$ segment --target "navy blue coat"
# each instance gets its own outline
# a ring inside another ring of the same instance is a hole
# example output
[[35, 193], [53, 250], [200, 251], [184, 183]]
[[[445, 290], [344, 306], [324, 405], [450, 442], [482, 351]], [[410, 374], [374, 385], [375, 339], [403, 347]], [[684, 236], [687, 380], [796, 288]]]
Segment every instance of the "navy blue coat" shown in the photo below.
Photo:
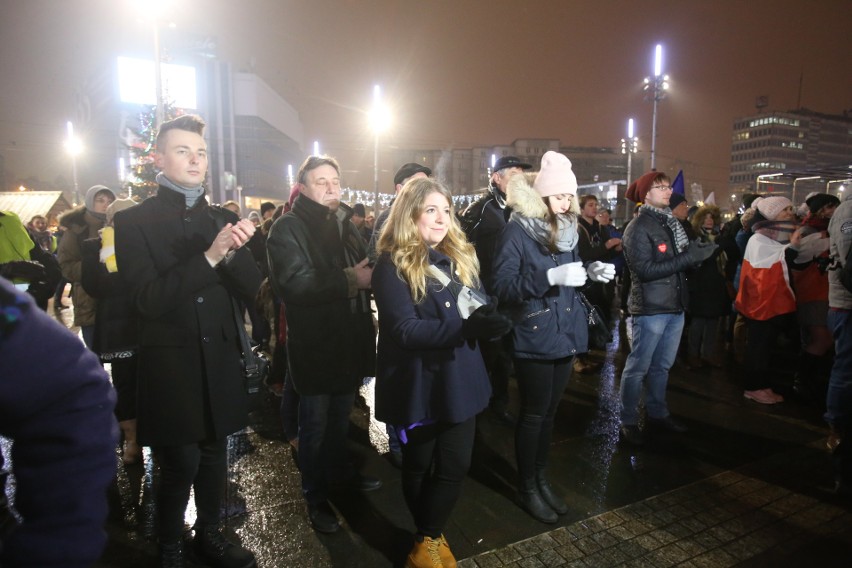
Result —
[[[460, 423], [477, 414], [487, 406], [491, 392], [488, 376], [477, 344], [462, 337], [462, 319], [457, 308], [455, 297], [439, 283], [430, 280], [426, 296], [420, 304], [414, 304], [408, 284], [397, 275], [396, 269], [386, 252], [377, 260], [372, 277], [372, 286], [378, 310], [379, 330], [377, 353], [376, 418], [392, 425], [406, 426], [426, 419], [443, 422]], [[446, 272], [450, 273], [450, 260], [432, 249], [429, 260]]]
[[513, 354], [516, 358], [550, 360], [571, 356], [588, 351], [588, 329], [587, 314], [572, 287], [550, 285], [547, 278], [547, 270], [556, 266], [581, 260], [576, 247], [570, 251], [553, 254], [544, 246], [531, 238], [517, 222], [511, 220], [501, 233], [496, 246], [491, 289], [499, 298], [501, 310], [509, 314], [515, 323], [512, 334]]

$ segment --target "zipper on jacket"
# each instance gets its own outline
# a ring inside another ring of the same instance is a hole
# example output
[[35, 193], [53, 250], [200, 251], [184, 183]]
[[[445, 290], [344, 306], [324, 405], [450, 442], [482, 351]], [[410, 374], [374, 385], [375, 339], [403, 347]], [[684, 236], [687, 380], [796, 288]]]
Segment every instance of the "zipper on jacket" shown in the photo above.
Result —
[[529, 319], [545, 313], [550, 312], [550, 308], [545, 308], [547, 309], [540, 310], [529, 314], [525, 316], [525, 319]]

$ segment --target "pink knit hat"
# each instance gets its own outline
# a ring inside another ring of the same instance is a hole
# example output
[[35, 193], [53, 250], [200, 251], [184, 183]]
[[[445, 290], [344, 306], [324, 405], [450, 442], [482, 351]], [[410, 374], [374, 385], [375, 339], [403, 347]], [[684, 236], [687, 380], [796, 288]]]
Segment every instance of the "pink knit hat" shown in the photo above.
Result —
[[540, 170], [535, 179], [532, 187], [543, 197], [564, 194], [576, 195], [578, 185], [575, 174], [573, 173], [570, 160], [562, 154], [552, 151], [548, 151], [542, 157]]
[[752, 207], [756, 208], [760, 214], [768, 220], [774, 221], [781, 212], [788, 207], [792, 206], [792, 202], [787, 198], [782, 196], [771, 196], [767, 197], [759, 198], [753, 202]]

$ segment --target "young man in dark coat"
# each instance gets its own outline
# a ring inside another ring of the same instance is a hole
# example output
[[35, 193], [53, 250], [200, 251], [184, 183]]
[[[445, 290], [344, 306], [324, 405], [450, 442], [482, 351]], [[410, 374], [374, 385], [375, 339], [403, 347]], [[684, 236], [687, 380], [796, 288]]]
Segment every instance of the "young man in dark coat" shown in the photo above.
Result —
[[337, 162], [328, 156], [311, 156], [301, 165], [298, 175], [298, 194], [291, 211], [274, 222], [267, 241], [271, 285], [286, 306], [288, 362], [295, 390], [300, 395], [298, 460], [302, 479], [302, 490], [312, 525], [319, 532], [330, 533], [339, 530], [339, 521], [327, 501], [330, 485], [366, 491], [379, 489], [381, 481], [354, 473], [348, 463], [346, 449], [349, 417], [357, 391], [364, 377], [375, 376], [375, 331], [371, 314], [369, 292], [372, 270], [367, 264], [365, 243], [350, 220], [353, 210], [340, 202], [340, 171]]
[[243, 247], [256, 230], [253, 224], [224, 209], [212, 210], [205, 199], [204, 180], [207, 169], [207, 146], [203, 137], [204, 121], [196, 115], [186, 115], [162, 124], [157, 137], [156, 165], [160, 168], [158, 195], [115, 215], [117, 270], [127, 283], [140, 323], [138, 363], [138, 443], [152, 447], [161, 467], [161, 486], [157, 497], [161, 562], [162, 566], [184, 566], [183, 521], [190, 490], [194, 487], [197, 512], [193, 549], [207, 565], [222, 567], [248, 567], [256, 565], [252, 553], [223, 539], [219, 529], [220, 509], [227, 476], [226, 437], [247, 425], [247, 394], [243, 386], [238, 331], [232, 303], [236, 296], [250, 302], [259, 287], [260, 275], [249, 251]]

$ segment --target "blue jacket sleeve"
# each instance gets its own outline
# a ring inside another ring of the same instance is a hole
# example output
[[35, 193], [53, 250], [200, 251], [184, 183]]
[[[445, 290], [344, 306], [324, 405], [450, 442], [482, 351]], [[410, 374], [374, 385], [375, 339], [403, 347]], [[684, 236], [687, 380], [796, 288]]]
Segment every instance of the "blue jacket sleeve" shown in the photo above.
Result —
[[[510, 222], [503, 230], [498, 238], [496, 246], [491, 288], [498, 297], [500, 302], [516, 304], [532, 298], [542, 298], [551, 287], [547, 277], [547, 266], [536, 266], [529, 270], [522, 270], [524, 266], [524, 259], [528, 258], [530, 251], [525, 249], [523, 240], [528, 238], [517, 224]], [[554, 260], [552, 267], [558, 265]]]

